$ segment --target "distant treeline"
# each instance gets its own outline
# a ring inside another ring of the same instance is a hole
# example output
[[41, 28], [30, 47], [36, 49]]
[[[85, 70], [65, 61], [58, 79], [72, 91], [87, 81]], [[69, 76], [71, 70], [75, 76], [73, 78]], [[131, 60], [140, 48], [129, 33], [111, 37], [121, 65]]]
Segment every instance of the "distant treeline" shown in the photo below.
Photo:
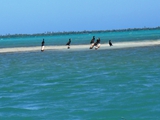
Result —
[[14, 34], [0, 35], [0, 38], [8, 38], [13, 37], [11, 38], [16, 37], [24, 37], [39, 36], [49, 36], [58, 35], [62, 35], [77, 34], [94, 33], [109, 32], [117, 32], [126, 31], [130, 31], [145, 30], [149, 30], [160, 29], [160, 26], [152, 28], [145, 27], [143, 28], [135, 28], [121, 29], [106, 30], [100, 30], [86, 31], [87, 30], [81, 31], [73, 31], [65, 32], [67, 31], [61, 32], [47, 32], [43, 33], [29, 34]]

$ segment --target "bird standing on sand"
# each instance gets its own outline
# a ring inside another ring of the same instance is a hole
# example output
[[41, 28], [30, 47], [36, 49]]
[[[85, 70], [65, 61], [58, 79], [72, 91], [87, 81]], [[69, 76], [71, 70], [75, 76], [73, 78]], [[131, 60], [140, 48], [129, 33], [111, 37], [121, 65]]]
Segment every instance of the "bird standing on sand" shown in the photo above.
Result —
[[92, 40], [90, 42], [91, 46], [90, 47], [91, 50], [94, 46], [94, 44], [95, 36], [93, 36]]
[[112, 46], [113, 46], [111, 40], [109, 40], [109, 45]]
[[70, 49], [70, 47], [71, 39], [70, 38], [68, 42], [69, 43], [65, 44], [69, 46], [66, 48]]
[[44, 45], [45, 43], [44, 38], [41, 44], [41, 50], [43, 53], [44, 49]]
[[95, 46], [96, 46], [95, 50], [98, 50], [96, 49], [100, 48], [100, 39], [99, 37], [94, 45]]

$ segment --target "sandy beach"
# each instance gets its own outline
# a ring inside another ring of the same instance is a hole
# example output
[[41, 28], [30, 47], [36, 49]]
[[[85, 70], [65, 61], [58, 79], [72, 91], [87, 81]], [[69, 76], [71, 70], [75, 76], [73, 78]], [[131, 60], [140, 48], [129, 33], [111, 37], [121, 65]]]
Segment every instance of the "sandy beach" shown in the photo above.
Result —
[[[114, 43], [113, 41], [113, 46], [110, 47], [108, 43], [104, 44], [101, 44], [100, 48], [97, 50], [112, 49], [116, 49], [129, 48], [138, 47], [151, 46], [155, 46], [160, 45], [160, 40], [153, 40], [155, 41], [151, 41], [135, 42], [136, 41], [132, 42], [116, 42]], [[86, 45], [72, 45], [71, 44], [70, 49], [67, 49], [67, 46], [66, 45], [62, 46], [45, 46], [45, 50], [44, 51], [50, 50], [73, 50], [71, 51], [80, 50], [91, 50], [89, 49], [90, 45], [90, 44]], [[37, 51], [41, 51], [41, 46], [37, 46], [33, 47], [17, 47], [13, 48], [15, 47], [11, 48], [0, 48], [0, 53], [15, 52], [22, 52]]]

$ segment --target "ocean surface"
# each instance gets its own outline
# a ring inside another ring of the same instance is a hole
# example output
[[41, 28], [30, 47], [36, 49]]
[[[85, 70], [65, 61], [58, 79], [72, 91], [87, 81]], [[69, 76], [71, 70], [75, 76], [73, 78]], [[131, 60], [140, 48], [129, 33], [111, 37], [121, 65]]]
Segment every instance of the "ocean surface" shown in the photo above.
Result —
[[[82, 50], [76, 51], [67, 49], [62, 51], [47, 50], [43, 52], [37, 51], [5, 53], [0, 53], [0, 119], [3, 120], [160, 120], [160, 45], [155, 46], [131, 48], [114, 49]], [[101, 38], [101, 44], [107, 44], [111, 38], [114, 48], [114, 42], [147, 41], [160, 40], [160, 30], [140, 30], [136, 31], [120, 31], [106, 32], [63, 35], [19, 37], [9, 38], [0, 38], [0, 48], [26, 47], [29, 46], [40, 46], [43, 38], [45, 39], [45, 46], [50, 45], [65, 45], [69, 38], [73, 39], [71, 45], [89, 44], [93, 36]]]

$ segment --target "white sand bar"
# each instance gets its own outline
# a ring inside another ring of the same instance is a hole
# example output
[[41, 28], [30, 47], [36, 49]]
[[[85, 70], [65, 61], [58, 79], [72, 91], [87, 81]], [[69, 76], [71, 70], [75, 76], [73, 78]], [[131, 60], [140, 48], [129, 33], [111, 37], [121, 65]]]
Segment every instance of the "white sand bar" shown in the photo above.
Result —
[[[118, 42], [114, 43], [113, 41], [113, 46], [110, 47], [108, 43], [105, 44], [101, 44], [100, 48], [97, 50], [104, 49], [116, 49], [129, 48], [138, 47], [151, 46], [155, 46], [160, 45], [160, 40], [151, 40], [153, 41], [148, 41], [134, 42], [136, 41], [132, 42]], [[0, 53], [15, 52], [22, 52], [37, 51], [41, 51], [41, 46], [37, 46], [33, 47], [21, 47], [5, 48], [0, 48]], [[91, 50], [89, 49], [90, 45], [90, 44], [86, 45], [71, 45], [69, 50]], [[68, 50], [66, 45], [62, 46], [45, 46], [45, 47], [44, 51], [51, 50]]]

